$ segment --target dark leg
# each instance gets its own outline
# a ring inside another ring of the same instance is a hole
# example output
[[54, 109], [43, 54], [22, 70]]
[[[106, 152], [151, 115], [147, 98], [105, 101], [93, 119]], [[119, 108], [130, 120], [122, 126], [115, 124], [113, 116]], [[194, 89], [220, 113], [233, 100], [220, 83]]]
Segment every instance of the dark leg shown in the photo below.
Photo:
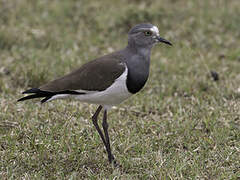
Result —
[[106, 148], [107, 145], [103, 134], [100, 128], [99, 127], [97, 120], [98, 122], [98, 116], [101, 110], [102, 110], [102, 106], [100, 105], [93, 116], [92, 117], [92, 121], [101, 138]]
[[111, 152], [110, 142], [108, 133], [108, 129], [107, 116], [107, 110], [104, 110], [103, 120], [102, 124], [105, 136], [106, 144], [105, 146], [108, 154], [108, 158], [110, 163], [111, 163], [113, 162], [115, 166], [116, 164], [115, 160], [114, 162], [114, 157]]

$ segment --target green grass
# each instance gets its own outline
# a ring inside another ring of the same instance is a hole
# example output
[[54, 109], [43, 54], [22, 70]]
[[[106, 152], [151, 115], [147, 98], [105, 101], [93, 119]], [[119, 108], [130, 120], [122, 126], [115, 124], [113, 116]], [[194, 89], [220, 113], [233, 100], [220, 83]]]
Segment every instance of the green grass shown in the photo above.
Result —
[[[89, 1], [85, 0], [81, 1], [13, 0], [9, 1], [1, 0], [0, 5], [0, 163], [0, 179], [137, 179], [240, 179], [240, 30], [240, 2], [236, 0], [206, 0], [198, 1], [190, 0], [180, 1], [172, 0], [144, 1], [138, 0], [130, 1]], [[96, 106], [73, 101], [54, 101], [41, 106], [37, 100], [19, 103], [15, 103], [17, 99], [22, 97], [21, 92], [27, 88], [36, 87], [64, 74], [97, 57], [121, 48], [127, 44], [127, 32], [129, 28], [140, 22], [151, 22], [159, 27], [161, 36], [169, 40], [175, 45], [171, 48], [163, 45], [153, 47], [151, 61], [151, 74], [148, 82], [142, 91], [109, 113], [109, 131], [111, 138], [113, 153], [122, 167], [114, 168], [108, 164], [107, 155], [100, 139], [89, 117], [95, 112]], [[214, 81], [210, 74], [210, 70], [219, 73], [219, 81]]]

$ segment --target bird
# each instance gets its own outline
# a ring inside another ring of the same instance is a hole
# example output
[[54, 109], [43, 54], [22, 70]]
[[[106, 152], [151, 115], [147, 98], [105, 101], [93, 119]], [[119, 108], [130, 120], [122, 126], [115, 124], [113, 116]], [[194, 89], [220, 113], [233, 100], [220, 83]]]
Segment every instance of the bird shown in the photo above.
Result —
[[[161, 37], [160, 36], [158, 27], [150, 23], [142, 23], [136, 25], [129, 30], [128, 35], [128, 42], [125, 48], [122, 49], [95, 59], [83, 65], [79, 68], [66, 75], [49, 82], [37, 88], [32, 88], [25, 91], [21, 94], [27, 94], [29, 95], [17, 100], [22, 101], [37, 98], [42, 98], [41, 103], [48, 102], [57, 99], [64, 99], [69, 98], [92, 104], [98, 105], [98, 108], [91, 118], [94, 125], [106, 149], [109, 163], [116, 165], [118, 164], [111, 150], [110, 141], [108, 130], [107, 113], [112, 107], [121, 103], [141, 90], [144, 86], [149, 77], [150, 61], [151, 49], [156, 44], [163, 43], [172, 46], [171, 42]], [[98, 123], [98, 116], [103, 109], [102, 131]]]

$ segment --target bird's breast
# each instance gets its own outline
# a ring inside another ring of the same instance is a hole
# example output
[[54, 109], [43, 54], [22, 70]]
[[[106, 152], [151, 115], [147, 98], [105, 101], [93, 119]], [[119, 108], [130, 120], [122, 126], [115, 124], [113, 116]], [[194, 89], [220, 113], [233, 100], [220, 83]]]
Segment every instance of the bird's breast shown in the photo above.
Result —
[[126, 81], [127, 87], [129, 92], [134, 94], [141, 90], [144, 86], [148, 78], [149, 74], [149, 64], [145, 64], [143, 65], [129, 66], [128, 69], [129, 67], [127, 78], [127, 83]]

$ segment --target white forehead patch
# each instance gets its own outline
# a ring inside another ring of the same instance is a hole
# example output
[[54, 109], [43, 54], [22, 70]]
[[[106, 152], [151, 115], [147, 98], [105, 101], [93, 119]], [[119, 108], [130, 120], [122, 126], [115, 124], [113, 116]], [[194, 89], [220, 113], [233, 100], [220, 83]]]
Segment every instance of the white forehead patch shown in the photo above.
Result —
[[155, 26], [154, 25], [151, 29], [151, 31], [157, 35], [158, 37], [159, 35], [159, 31], [157, 27]]

